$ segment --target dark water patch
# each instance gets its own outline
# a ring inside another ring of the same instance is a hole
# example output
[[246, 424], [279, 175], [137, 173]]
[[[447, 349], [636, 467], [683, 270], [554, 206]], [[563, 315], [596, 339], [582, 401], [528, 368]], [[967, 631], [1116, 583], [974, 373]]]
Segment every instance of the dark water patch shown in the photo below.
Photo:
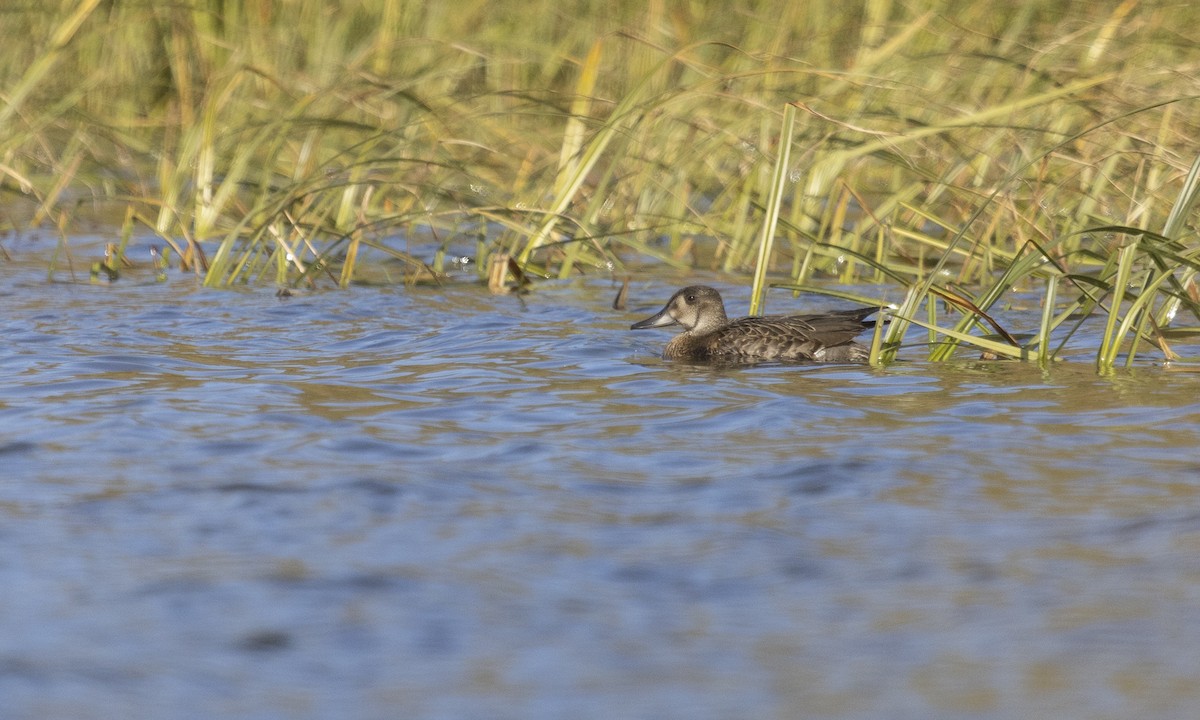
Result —
[[406, 493], [405, 486], [398, 482], [365, 478], [349, 480], [337, 484], [334, 489], [340, 491], [345, 491], [364, 494], [368, 496], [380, 498], [392, 498]]
[[286, 650], [293, 646], [295, 641], [288, 632], [280, 630], [265, 629], [248, 633], [237, 641], [236, 646], [238, 650], [253, 653], [273, 653]]
[[211, 490], [221, 493], [250, 494], [265, 493], [269, 494], [284, 493], [291, 493], [306, 492], [302, 488], [246, 482], [232, 482], [214, 486]]
[[799, 463], [779, 468], [764, 477], [763, 480], [781, 480], [787, 483], [792, 494], [806, 496], [822, 496], [834, 493], [853, 491], [865, 492], [873, 483], [873, 478], [887, 472], [887, 468], [864, 460], [848, 460], [846, 461], [823, 461]]
[[9, 442], [0, 443], [0, 459], [6, 456], [21, 455], [26, 455], [34, 453], [40, 447], [36, 443], [21, 441], [13, 441]]
[[126, 355], [96, 355], [74, 365], [75, 371], [79, 372], [101, 374], [115, 373], [124, 374], [153, 374], [165, 371], [161, 360], [148, 356]]

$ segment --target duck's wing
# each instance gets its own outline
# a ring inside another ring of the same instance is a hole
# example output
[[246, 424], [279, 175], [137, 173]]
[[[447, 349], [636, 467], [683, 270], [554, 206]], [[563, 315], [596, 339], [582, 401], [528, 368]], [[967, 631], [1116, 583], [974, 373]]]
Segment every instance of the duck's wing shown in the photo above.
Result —
[[866, 330], [874, 327], [877, 322], [865, 320], [867, 316], [879, 312], [879, 308], [857, 308], [849, 310], [836, 311], [815, 315], [789, 316], [781, 319], [792, 323], [826, 346], [835, 346], [849, 342]]
[[752, 357], [770, 360], [811, 360], [824, 358], [823, 349], [847, 344], [864, 331], [874, 326], [874, 321], [864, 321], [865, 317], [877, 311], [877, 308], [862, 308], [814, 315], [752, 317], [735, 320], [707, 338], [707, 344], [713, 356]]

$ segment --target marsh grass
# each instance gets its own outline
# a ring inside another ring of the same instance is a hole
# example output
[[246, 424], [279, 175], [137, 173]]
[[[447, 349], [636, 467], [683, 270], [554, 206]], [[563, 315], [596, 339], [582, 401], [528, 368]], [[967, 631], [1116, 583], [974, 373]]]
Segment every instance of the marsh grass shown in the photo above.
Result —
[[[161, 3], [81, 1], [0, 9], [5, 48], [0, 54], [0, 172], [10, 230], [52, 225], [64, 238], [57, 261], [69, 262], [72, 227], [98, 216], [113, 218], [123, 254], [132, 235], [154, 234], [173, 264], [213, 287], [250, 283], [341, 286], [364, 281], [436, 282], [447, 275], [446, 257], [470, 254], [481, 284], [496, 258], [512, 258], [521, 277], [542, 278], [669, 267], [714, 270], [749, 279], [757, 313], [775, 288], [826, 291], [830, 284], [879, 285], [879, 294], [855, 301], [896, 303], [892, 321], [877, 339], [875, 360], [889, 363], [914, 326], [923, 329], [932, 360], [970, 350], [1046, 363], [1094, 316], [1105, 320], [1096, 343], [1096, 366], [1105, 371], [1152, 348], [1171, 358], [1170, 336], [1184, 337], [1197, 320], [1195, 227], [1200, 8], [1188, 4], [942, 3], [922, 7], [872, 0], [854, 8], [824, 3], [579, 3], [466, 1], [452, 5], [384, 0], [238, 0]], [[1044, 295], [1038, 328], [1005, 328], [992, 309], [1035, 287]]]

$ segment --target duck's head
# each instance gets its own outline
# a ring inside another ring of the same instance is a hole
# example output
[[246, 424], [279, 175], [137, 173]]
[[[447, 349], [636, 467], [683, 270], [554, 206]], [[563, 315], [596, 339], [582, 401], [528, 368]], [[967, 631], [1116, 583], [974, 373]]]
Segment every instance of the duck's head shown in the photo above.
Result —
[[631, 329], [639, 329], [670, 326], [677, 324], [683, 327], [685, 331], [703, 333], [718, 328], [726, 323], [727, 319], [722, 299], [717, 291], [711, 287], [697, 285], [684, 288], [676, 292], [661, 311], [653, 316], [632, 325]]

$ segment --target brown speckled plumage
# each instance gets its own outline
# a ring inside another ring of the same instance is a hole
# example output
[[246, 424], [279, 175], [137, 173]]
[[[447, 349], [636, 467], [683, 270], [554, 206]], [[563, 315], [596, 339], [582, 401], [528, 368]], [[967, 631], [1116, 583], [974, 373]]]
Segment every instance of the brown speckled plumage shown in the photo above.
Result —
[[728, 321], [721, 297], [715, 289], [705, 286], [691, 286], [677, 291], [660, 313], [632, 325], [632, 329], [681, 325], [685, 330], [669, 342], [663, 353], [663, 359], [717, 362], [790, 361], [866, 362], [869, 353], [867, 348], [854, 342], [855, 337], [876, 323], [863, 319], [879, 308], [864, 308], [811, 315], [751, 317]]

